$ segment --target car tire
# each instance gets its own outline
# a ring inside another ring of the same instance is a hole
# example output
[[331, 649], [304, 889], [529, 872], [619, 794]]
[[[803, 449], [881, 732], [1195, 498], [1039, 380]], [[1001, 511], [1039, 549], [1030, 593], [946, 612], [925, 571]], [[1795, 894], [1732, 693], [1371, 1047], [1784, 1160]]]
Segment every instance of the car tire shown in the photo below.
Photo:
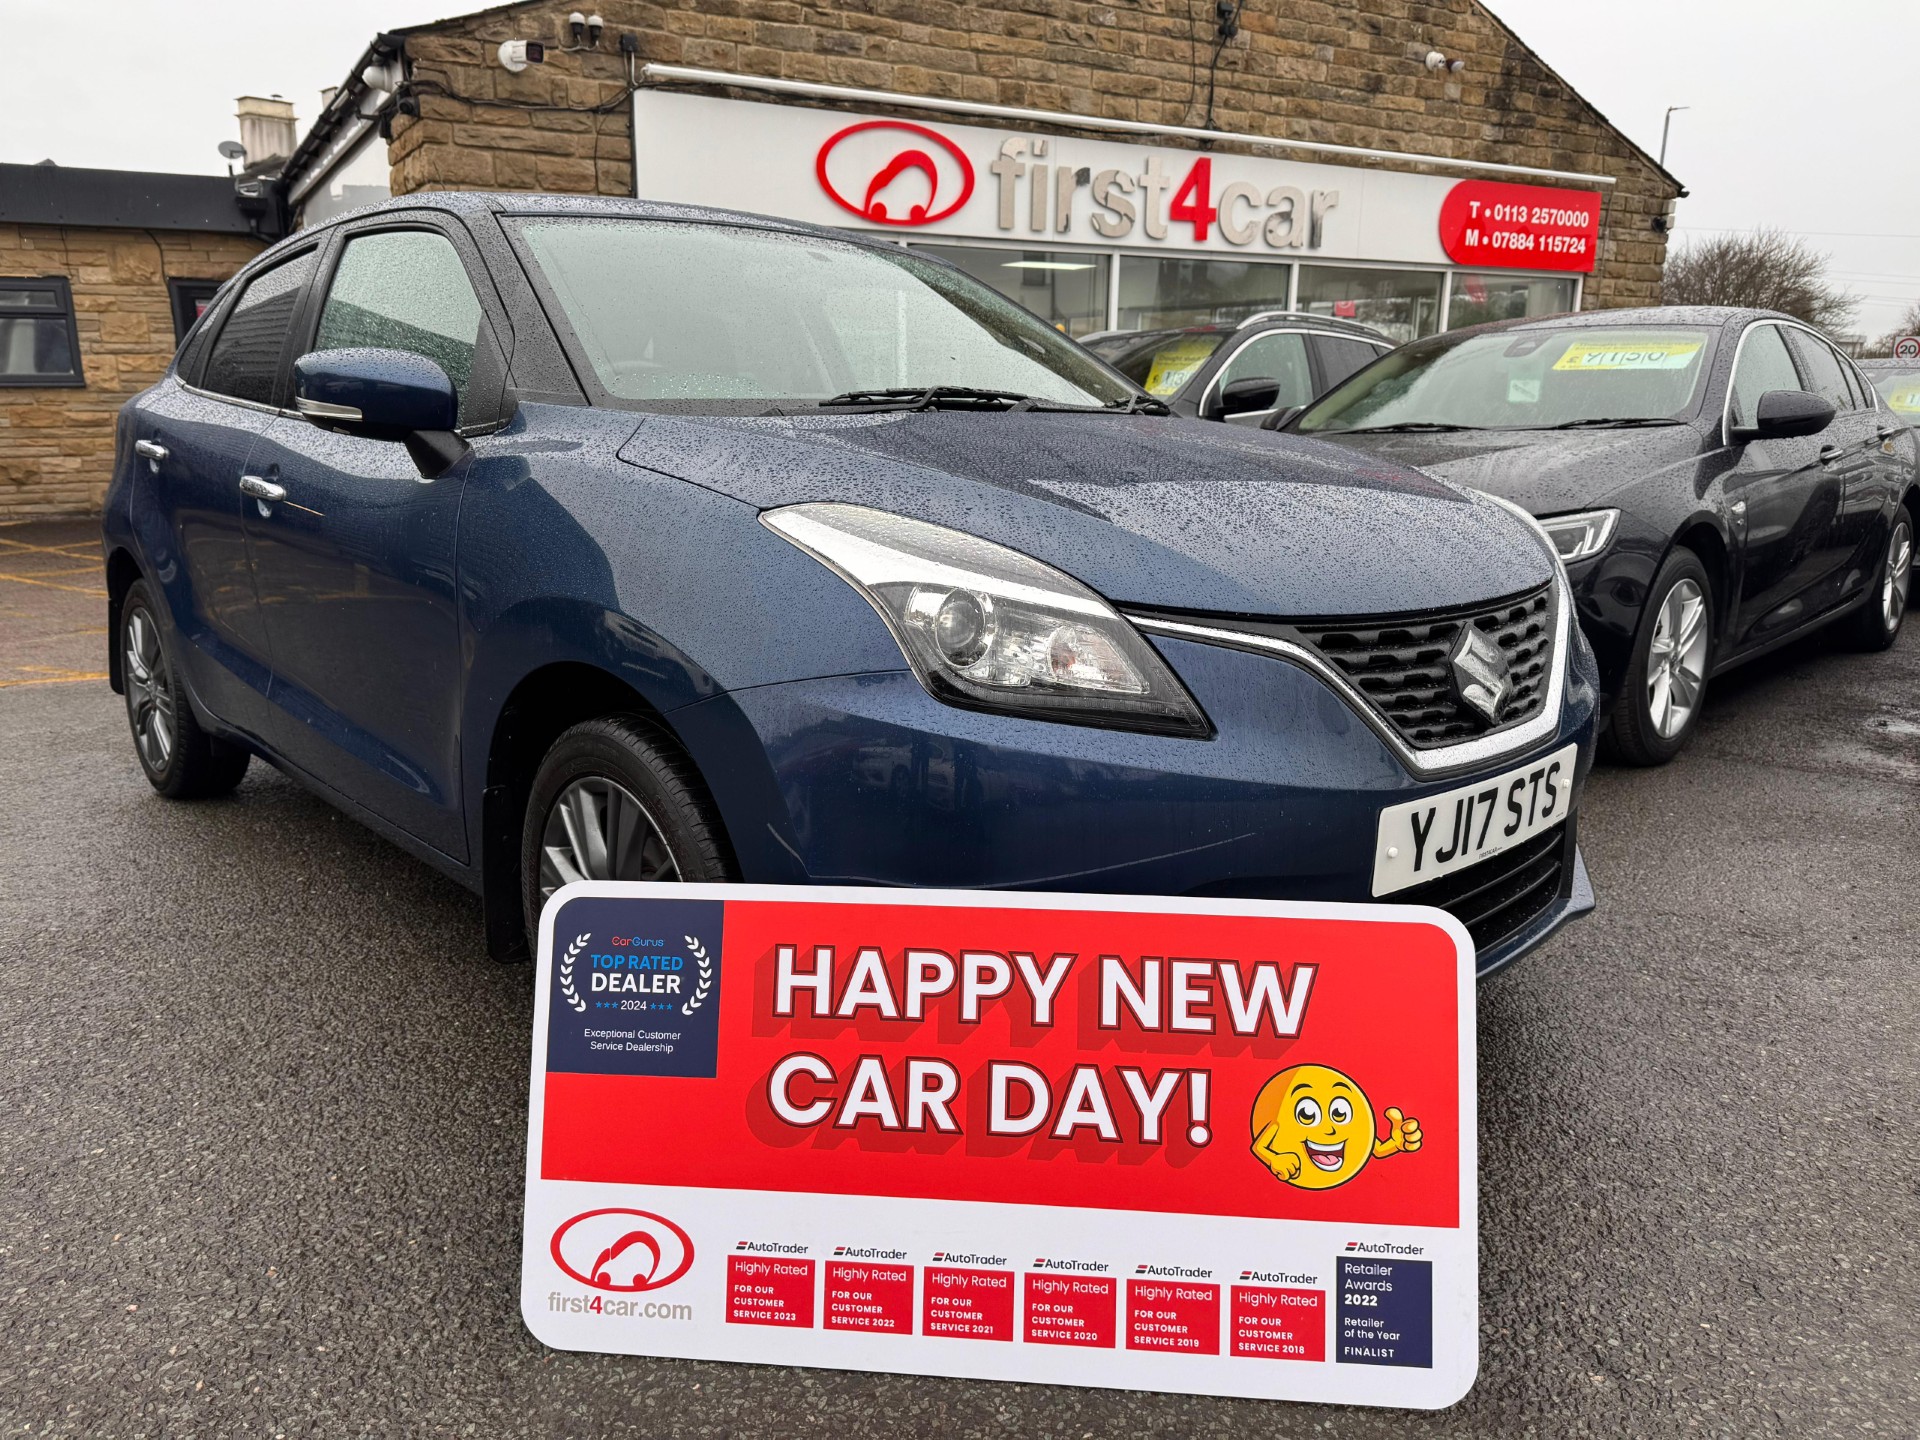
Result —
[[1844, 622], [1846, 639], [1857, 649], [1872, 652], [1889, 649], [1899, 636], [1911, 594], [1915, 553], [1914, 521], [1904, 505], [1897, 508], [1889, 530], [1888, 542], [1865, 603]]
[[1620, 694], [1614, 703], [1607, 743], [1612, 757], [1634, 767], [1666, 764], [1685, 747], [1696, 725], [1704, 701], [1712, 651], [1714, 594], [1706, 571], [1695, 553], [1676, 546], [1662, 563], [1651, 585]]
[[534, 777], [523, 824], [521, 852], [522, 895], [531, 949], [537, 951], [539, 918], [546, 899], [559, 885], [576, 879], [714, 882], [735, 879], [730, 847], [697, 772], [658, 726], [640, 716], [620, 715], [583, 722], [565, 731], [547, 752]]
[[211, 736], [198, 722], [158, 608], [145, 581], [132, 584], [121, 604], [116, 642], [122, 668], [122, 685], [136, 756], [151, 786], [163, 796], [182, 800], [208, 798], [231, 793], [244, 776], [252, 756], [245, 749]]

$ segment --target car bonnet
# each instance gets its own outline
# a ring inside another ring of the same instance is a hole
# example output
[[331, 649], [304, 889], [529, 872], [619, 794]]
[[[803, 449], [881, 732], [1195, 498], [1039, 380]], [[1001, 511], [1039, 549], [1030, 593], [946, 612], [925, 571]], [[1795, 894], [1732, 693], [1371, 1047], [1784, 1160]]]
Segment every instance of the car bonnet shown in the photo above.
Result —
[[1118, 603], [1224, 613], [1287, 616], [1368, 615], [1453, 607], [1524, 591], [1549, 578], [1553, 565], [1537, 535], [1498, 507], [1399, 466], [1332, 445], [1225, 425], [1156, 417], [1054, 413], [885, 412], [756, 418], [648, 416], [620, 452], [625, 461], [719, 491], [762, 510], [811, 500], [858, 504], [952, 527], [1017, 549], [1068, 572]]

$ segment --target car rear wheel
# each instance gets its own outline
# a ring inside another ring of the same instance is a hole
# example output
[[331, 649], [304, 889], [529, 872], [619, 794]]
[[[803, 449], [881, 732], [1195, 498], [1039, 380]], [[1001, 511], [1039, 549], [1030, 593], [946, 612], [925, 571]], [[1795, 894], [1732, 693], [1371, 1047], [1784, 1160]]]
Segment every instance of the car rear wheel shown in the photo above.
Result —
[[1866, 601], [1848, 620], [1849, 638], [1857, 648], [1869, 651], [1886, 650], [1898, 639], [1911, 594], [1915, 553], [1914, 522], [1907, 509], [1902, 505], [1896, 510], [1879, 573]]
[[1631, 765], [1648, 766], [1664, 764], [1680, 752], [1692, 734], [1705, 697], [1713, 630], [1713, 596], [1710, 581], [1700, 561], [1691, 551], [1679, 546], [1663, 562], [1652, 585], [1621, 693], [1615, 703], [1608, 744], [1615, 757]]
[[137, 757], [153, 789], [173, 799], [205, 798], [228, 793], [240, 783], [250, 762], [250, 752], [207, 735], [195, 716], [149, 588], [143, 580], [131, 586], [121, 605], [118, 641], [127, 714]]
[[564, 884], [582, 880], [649, 881], [724, 881], [733, 878], [730, 851], [697, 774], [655, 725], [638, 716], [612, 716], [578, 724], [560, 735], [541, 763], [532, 785], [522, 835], [522, 891], [531, 949], [537, 949], [539, 917], [546, 900]]

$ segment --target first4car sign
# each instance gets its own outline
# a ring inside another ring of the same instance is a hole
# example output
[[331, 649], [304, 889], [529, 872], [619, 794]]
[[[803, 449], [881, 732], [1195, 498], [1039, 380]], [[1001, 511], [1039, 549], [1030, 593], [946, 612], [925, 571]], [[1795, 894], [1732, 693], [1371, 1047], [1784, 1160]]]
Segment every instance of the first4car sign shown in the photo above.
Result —
[[959, 892], [593, 883], [562, 888], [543, 915], [533, 1052], [522, 1285], [522, 1315], [535, 1336], [556, 1348], [1262, 1397], [1441, 1408], [1468, 1391], [1478, 1362], [1472, 945], [1455, 920], [1424, 908]]
[[[937, 124], [644, 89], [635, 95], [635, 193], [642, 198], [718, 206], [832, 226], [877, 229], [934, 240], [975, 238], [1263, 256], [1591, 271], [1600, 202], [1593, 193], [1474, 181], [945, 123]], [[1473, 218], [1472, 226], [1452, 227], [1453, 208]]]

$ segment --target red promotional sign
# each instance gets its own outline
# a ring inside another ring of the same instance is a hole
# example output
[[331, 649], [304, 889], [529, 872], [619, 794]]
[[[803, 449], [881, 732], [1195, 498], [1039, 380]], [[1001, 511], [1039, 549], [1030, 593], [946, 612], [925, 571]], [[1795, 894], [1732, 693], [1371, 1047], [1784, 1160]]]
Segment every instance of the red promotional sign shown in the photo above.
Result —
[[[542, 1340], [575, 1348], [1411, 1405], [1449, 1404], [1470, 1385], [1477, 1355], [1471, 945], [1448, 916], [1410, 907], [932, 892], [597, 884], [568, 886], [548, 907], [542, 940], [530, 1126], [523, 1314]], [[598, 1296], [606, 1288], [649, 1291], [639, 1302]]]
[[1595, 266], [1601, 209], [1599, 193], [1465, 179], [1453, 186], [1442, 203], [1439, 222], [1440, 243], [1450, 259], [1465, 266], [1543, 271], [1592, 272]]
[[971, 196], [976, 181], [972, 161], [958, 145], [933, 129], [903, 121], [874, 119], [842, 128], [822, 143], [816, 155], [815, 173], [821, 188], [834, 203], [865, 220], [881, 224], [908, 227], [935, 223], [955, 213]]

